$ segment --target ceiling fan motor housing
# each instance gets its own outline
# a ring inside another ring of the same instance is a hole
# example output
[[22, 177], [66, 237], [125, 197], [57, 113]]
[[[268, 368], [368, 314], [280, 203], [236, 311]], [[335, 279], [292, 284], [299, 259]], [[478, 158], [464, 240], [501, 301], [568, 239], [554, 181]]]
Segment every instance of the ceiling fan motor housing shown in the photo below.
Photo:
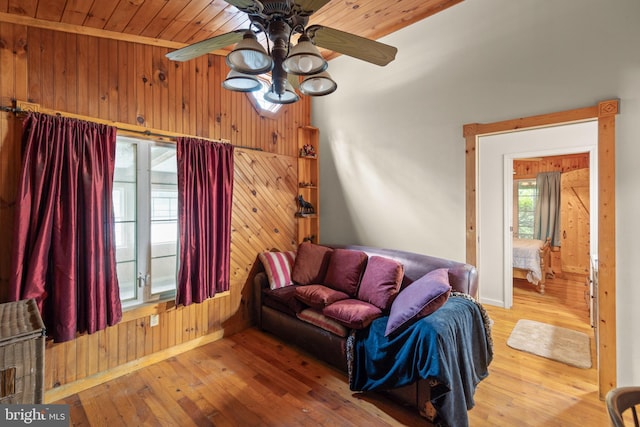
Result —
[[285, 31], [288, 39], [292, 28], [295, 32], [302, 33], [308, 22], [309, 17], [308, 14], [301, 14], [299, 10], [292, 8], [290, 2], [279, 0], [272, 1], [266, 0], [262, 2], [263, 7], [259, 13], [248, 13], [249, 17], [252, 23], [269, 34], [270, 38], [273, 40], [272, 32], [284, 31], [278, 27], [278, 29], [274, 29], [274, 24], [281, 22], [287, 24]]
[[263, 0], [262, 3], [264, 7], [263, 13], [270, 16], [275, 15], [287, 16], [287, 15], [291, 14], [292, 9], [289, 2], [285, 0]]

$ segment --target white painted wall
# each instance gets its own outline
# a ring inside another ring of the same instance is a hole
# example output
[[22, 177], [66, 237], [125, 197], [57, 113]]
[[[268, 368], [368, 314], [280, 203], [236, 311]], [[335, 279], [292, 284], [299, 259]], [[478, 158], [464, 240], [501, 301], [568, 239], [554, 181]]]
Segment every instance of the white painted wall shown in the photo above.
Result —
[[321, 234], [323, 242], [358, 243], [404, 249], [460, 260], [465, 260], [464, 143], [461, 127], [467, 123], [490, 122], [589, 106], [606, 99], [620, 98], [621, 112], [617, 119], [617, 207], [617, 312], [619, 384], [640, 384], [640, 289], [634, 268], [640, 257], [640, 229], [637, 225], [637, 214], [640, 210], [640, 167], [636, 166], [640, 152], [640, 0], [494, 0], [466, 1], [382, 39], [400, 49], [396, 61], [383, 68], [342, 56], [330, 62], [329, 71], [338, 83], [337, 93], [313, 100], [313, 124], [321, 129]]

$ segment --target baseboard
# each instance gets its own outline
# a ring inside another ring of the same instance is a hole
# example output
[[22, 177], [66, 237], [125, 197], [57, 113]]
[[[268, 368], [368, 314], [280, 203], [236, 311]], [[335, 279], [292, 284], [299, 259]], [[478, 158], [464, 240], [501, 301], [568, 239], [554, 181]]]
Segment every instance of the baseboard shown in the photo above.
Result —
[[137, 370], [193, 349], [221, 339], [225, 334], [223, 329], [215, 332], [152, 354], [116, 367], [112, 369], [98, 373], [89, 377], [45, 391], [44, 399], [45, 403], [52, 403], [69, 396]]
[[480, 298], [480, 303], [484, 305], [488, 305], [500, 307], [505, 307], [505, 303], [504, 300], [499, 300], [487, 298]]

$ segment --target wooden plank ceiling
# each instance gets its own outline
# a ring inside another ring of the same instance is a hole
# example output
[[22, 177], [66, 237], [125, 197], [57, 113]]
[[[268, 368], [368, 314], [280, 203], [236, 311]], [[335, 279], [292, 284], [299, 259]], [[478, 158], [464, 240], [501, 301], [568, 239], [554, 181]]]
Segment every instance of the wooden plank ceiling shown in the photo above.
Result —
[[[237, 29], [247, 29], [249, 22], [246, 15], [222, 0], [0, 0], [0, 21], [17, 23], [113, 38], [116, 33], [130, 37], [131, 41], [145, 42], [177, 48]], [[319, 24], [375, 40], [463, 1], [458, 0], [332, 0], [310, 18], [309, 24]], [[329, 59], [337, 55], [324, 50], [322, 54]]]

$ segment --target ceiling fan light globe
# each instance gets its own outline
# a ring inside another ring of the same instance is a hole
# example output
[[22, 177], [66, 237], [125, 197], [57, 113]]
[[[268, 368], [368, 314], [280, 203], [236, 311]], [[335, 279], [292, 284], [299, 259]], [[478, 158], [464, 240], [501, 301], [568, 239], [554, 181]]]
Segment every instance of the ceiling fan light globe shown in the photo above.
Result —
[[246, 74], [258, 75], [270, 71], [273, 65], [273, 61], [264, 48], [257, 40], [252, 33], [248, 33], [240, 42], [236, 44], [234, 50], [227, 55], [226, 60], [227, 65], [233, 70]]
[[326, 71], [318, 74], [306, 77], [299, 86], [300, 91], [305, 95], [310, 96], [323, 96], [334, 92], [337, 88], [337, 84]]
[[259, 90], [262, 88], [262, 84], [260, 80], [255, 76], [241, 73], [234, 70], [231, 70], [222, 84], [223, 87], [228, 90], [240, 92], [251, 92]]
[[313, 60], [311, 57], [303, 55], [298, 58], [298, 64], [299, 68], [302, 72], [307, 73], [311, 71], [314, 64], [313, 65]]
[[276, 104], [288, 104], [297, 102], [299, 99], [299, 97], [291, 85], [287, 80], [284, 85], [284, 90], [282, 94], [278, 94], [275, 89], [273, 83], [269, 90], [264, 95], [264, 99], [269, 102]]
[[300, 40], [296, 46], [291, 51], [283, 63], [283, 67], [287, 73], [290, 73], [298, 75], [309, 75], [316, 74], [325, 70], [328, 65], [326, 60], [324, 59], [315, 45], [307, 39], [308, 40]]

